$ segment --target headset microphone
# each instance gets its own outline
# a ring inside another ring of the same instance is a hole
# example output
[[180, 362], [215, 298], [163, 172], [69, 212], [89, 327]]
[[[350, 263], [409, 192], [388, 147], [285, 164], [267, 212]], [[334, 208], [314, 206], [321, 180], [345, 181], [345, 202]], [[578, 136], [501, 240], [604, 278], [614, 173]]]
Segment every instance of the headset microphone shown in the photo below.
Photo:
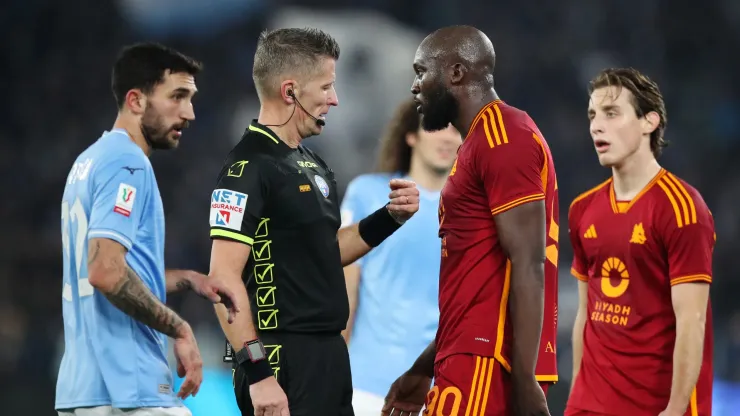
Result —
[[286, 94], [294, 99], [296, 103], [303, 111], [306, 114], [315, 121], [316, 124], [321, 127], [325, 126], [325, 121], [316, 117], [315, 118], [312, 114], [305, 110], [305, 109], [300, 103], [297, 98], [294, 94], [293, 90], [286, 90]]

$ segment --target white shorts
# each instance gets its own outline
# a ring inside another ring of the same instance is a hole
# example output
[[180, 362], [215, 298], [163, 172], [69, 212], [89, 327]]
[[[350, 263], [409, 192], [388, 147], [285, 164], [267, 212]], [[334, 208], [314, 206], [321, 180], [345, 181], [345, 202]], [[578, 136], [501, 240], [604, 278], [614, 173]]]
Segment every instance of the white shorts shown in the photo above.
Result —
[[352, 403], [355, 415], [356, 416], [377, 416], [380, 414], [385, 401], [384, 397], [381, 397], [371, 393], [355, 389], [353, 392], [353, 398]]
[[97, 407], [77, 408], [70, 412], [66, 411], [62, 412], [58, 412], [58, 416], [193, 416], [188, 407], [150, 407], [130, 409], [119, 409], [108, 406], [99, 406]]
[[[353, 399], [352, 403], [355, 416], [377, 416], [380, 414], [385, 402], [385, 398], [371, 393], [355, 389], [353, 392]], [[424, 410], [424, 406], [419, 414], [421, 415]]]

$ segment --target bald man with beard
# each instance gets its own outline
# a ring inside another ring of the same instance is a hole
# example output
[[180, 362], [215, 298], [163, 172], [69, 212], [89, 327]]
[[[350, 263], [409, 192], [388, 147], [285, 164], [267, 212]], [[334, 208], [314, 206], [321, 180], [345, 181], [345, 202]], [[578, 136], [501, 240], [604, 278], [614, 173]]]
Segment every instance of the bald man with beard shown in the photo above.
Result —
[[[417, 50], [413, 66], [416, 74], [411, 90], [422, 116], [422, 128], [430, 131], [441, 130], [451, 123], [465, 138], [441, 195], [439, 207], [440, 237], [442, 242], [439, 298], [440, 320], [436, 338], [409, 369], [389, 389], [382, 415], [415, 416], [425, 404], [427, 415], [468, 415], [483, 416], [524, 415], [549, 415], [545, 394], [549, 384], [557, 381], [556, 349], [557, 305], [558, 210], [557, 180], [551, 153], [542, 133], [526, 113], [502, 101], [494, 89], [495, 54], [492, 43], [484, 33], [468, 25], [442, 28], [425, 38]], [[430, 388], [432, 377], [436, 383]]]

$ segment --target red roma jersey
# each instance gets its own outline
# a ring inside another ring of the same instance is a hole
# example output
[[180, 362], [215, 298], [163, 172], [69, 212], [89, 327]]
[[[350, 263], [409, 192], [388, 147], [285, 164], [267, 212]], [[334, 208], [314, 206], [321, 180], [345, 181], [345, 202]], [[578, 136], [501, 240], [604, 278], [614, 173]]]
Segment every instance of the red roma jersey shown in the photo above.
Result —
[[512, 327], [509, 317], [508, 302], [511, 266], [498, 240], [494, 216], [527, 202], [544, 200], [546, 207], [547, 258], [545, 266], [545, 309], [540, 351], [537, 367], [537, 380], [545, 382], [557, 382], [556, 342], [557, 322], [558, 199], [556, 175], [549, 147], [533, 120], [525, 112], [495, 100], [479, 112], [458, 152], [458, 156], [441, 194], [439, 209], [440, 233], [442, 248], [439, 299], [440, 319], [436, 342], [437, 362], [452, 354], [466, 353], [495, 358], [507, 371], [511, 370]]
[[[588, 316], [584, 332], [584, 349], [581, 367], [568, 404], [572, 408], [608, 415], [655, 416], [667, 407], [671, 390], [673, 353], [676, 335], [676, 326], [671, 297], [671, 286], [691, 282], [712, 282], [712, 254], [715, 240], [713, 219], [701, 196], [695, 189], [665, 170], [661, 170], [651, 182], [630, 202], [616, 202], [611, 179], [575, 199], [569, 210], [569, 233], [574, 248], [573, 275], [588, 283]], [[699, 379], [686, 414], [692, 416], [710, 415], [712, 395], [712, 358], [713, 342], [711, 308], [708, 307], [703, 363]]]

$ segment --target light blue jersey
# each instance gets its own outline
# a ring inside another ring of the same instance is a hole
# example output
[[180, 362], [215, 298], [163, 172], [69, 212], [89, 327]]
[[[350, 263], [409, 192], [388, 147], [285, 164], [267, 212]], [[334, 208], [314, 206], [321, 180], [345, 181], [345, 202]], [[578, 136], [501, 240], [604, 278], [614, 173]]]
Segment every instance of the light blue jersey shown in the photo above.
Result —
[[106, 238], [116, 241], [127, 248], [126, 261], [156, 297], [165, 303], [166, 291], [164, 268], [164, 238], [165, 234], [163, 206], [153, 170], [148, 158], [122, 129], [105, 133], [77, 158], [68, 176], [62, 200], [63, 284], [62, 294], [65, 348], [58, 376], [55, 409], [108, 405], [116, 408], [169, 407], [182, 405], [172, 392], [173, 380], [167, 361], [166, 336], [134, 320], [115, 307], [89, 283], [87, 268], [88, 238]]
[[[407, 223], [357, 263], [361, 268], [358, 304], [349, 345], [353, 388], [384, 397], [393, 381], [411, 366], [419, 355], [435, 337], [439, 320], [438, 299], [441, 243], [438, 234], [439, 223], [437, 214], [440, 193], [420, 190], [420, 209]], [[402, 175], [378, 174], [369, 174], [357, 177], [348, 186], [342, 206], [343, 224], [357, 222], [388, 202], [389, 180]]]

